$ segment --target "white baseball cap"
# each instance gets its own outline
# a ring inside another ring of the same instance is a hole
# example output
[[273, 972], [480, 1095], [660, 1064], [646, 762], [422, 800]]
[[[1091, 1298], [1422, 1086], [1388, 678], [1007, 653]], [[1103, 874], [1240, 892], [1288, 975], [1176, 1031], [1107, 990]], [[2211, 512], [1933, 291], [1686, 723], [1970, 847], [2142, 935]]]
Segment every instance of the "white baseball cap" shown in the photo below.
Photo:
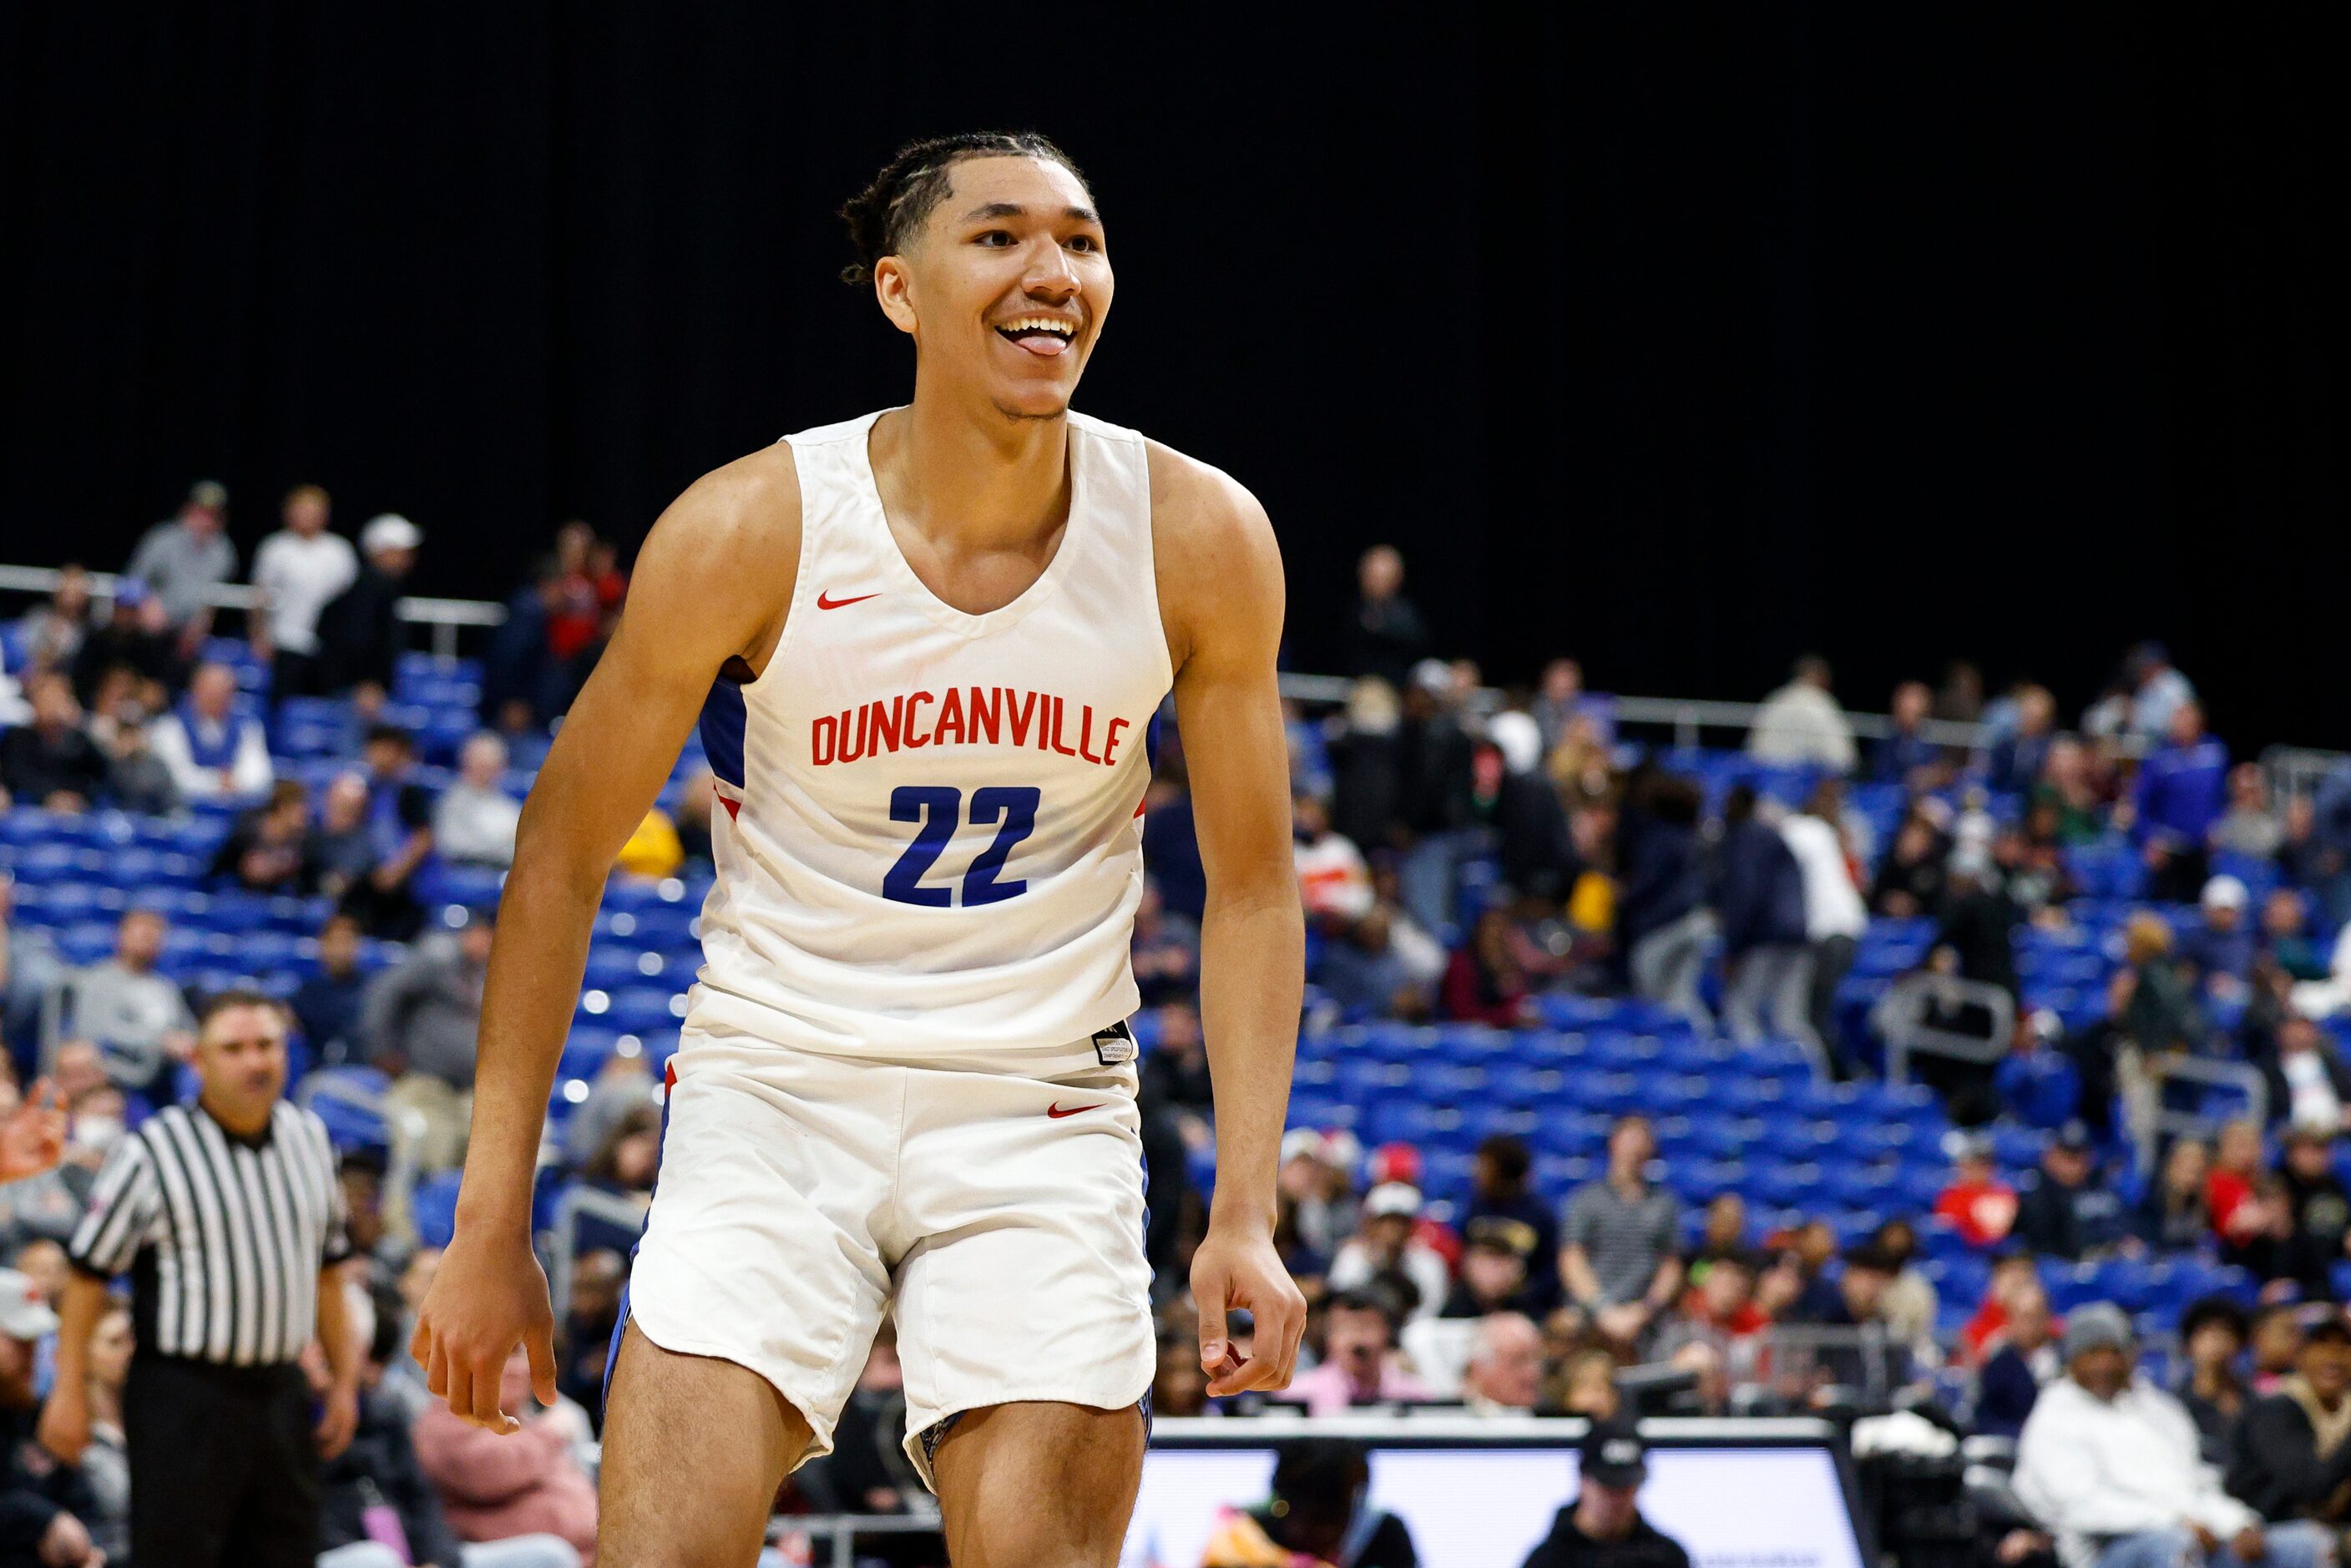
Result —
[[2249, 898], [2249, 890], [2244, 883], [2233, 875], [2223, 873], [2210, 877], [2202, 889], [2200, 902], [2205, 909], [2229, 909], [2241, 911], [2246, 907]]
[[1403, 1182], [1388, 1182], [1373, 1187], [1365, 1197], [1364, 1210], [1367, 1218], [1396, 1217], [1416, 1218], [1422, 1208], [1422, 1197], [1417, 1189]]
[[421, 546], [422, 533], [418, 527], [402, 515], [387, 513], [373, 517], [362, 528], [360, 542], [362, 552], [370, 554], [387, 549], [413, 550]]
[[57, 1330], [59, 1317], [49, 1306], [40, 1286], [27, 1275], [16, 1270], [0, 1269], [0, 1334], [21, 1341], [37, 1341]]

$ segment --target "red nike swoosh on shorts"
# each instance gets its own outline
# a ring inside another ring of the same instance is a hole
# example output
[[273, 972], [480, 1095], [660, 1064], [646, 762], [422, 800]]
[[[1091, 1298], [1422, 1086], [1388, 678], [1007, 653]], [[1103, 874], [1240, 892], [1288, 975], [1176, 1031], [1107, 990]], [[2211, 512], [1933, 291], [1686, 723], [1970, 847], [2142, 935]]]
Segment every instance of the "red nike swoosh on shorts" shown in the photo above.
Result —
[[878, 595], [878, 591], [842, 599], [829, 599], [827, 591], [820, 591], [816, 606], [821, 610], [833, 610], [863, 601]]
[[1063, 1109], [1057, 1102], [1046, 1112], [1050, 1119], [1062, 1119], [1090, 1110], [1101, 1108], [1100, 1103], [1082, 1105]]

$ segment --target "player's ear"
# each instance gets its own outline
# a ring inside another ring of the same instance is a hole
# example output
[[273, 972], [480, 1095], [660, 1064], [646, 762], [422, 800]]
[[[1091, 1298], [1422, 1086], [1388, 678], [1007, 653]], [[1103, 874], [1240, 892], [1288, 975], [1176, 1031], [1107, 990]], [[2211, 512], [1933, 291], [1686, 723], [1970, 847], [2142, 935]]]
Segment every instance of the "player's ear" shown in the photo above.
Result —
[[873, 265], [873, 284], [877, 300], [883, 313], [901, 331], [913, 335], [915, 330], [915, 317], [912, 298], [912, 284], [908, 270], [901, 258], [892, 256], [881, 258]]

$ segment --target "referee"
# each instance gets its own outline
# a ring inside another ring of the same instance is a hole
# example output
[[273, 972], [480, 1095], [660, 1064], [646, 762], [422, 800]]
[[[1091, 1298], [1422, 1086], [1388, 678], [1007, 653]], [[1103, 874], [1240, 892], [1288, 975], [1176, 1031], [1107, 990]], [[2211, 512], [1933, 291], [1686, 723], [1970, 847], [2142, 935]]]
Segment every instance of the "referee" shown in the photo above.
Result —
[[[195, 1062], [202, 1087], [196, 1104], [167, 1106], [123, 1138], [106, 1161], [68, 1250], [76, 1270], [61, 1303], [54, 1391], [39, 1425], [44, 1446], [76, 1463], [90, 1434], [85, 1376], [89, 1337], [105, 1302], [109, 1277], [131, 1273], [136, 1347], [124, 1398], [132, 1560], [143, 1568], [312, 1568], [319, 1543], [320, 1457], [340, 1454], [355, 1430], [359, 1362], [339, 1266], [350, 1256], [340, 1195], [326, 1130], [312, 1113], [285, 1103], [287, 1024], [277, 1003], [250, 991], [216, 995], [200, 1017]], [[331, 1367], [331, 1388], [319, 1415], [297, 1358], [316, 1333]]]

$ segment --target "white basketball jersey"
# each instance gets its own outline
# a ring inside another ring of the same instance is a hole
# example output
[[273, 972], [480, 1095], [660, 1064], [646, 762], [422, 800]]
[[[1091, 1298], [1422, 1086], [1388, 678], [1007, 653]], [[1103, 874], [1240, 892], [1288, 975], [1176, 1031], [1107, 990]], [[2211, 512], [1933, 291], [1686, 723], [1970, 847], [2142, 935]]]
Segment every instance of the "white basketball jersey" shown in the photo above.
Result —
[[1156, 598], [1145, 444], [1139, 434], [1072, 413], [1067, 422], [1071, 499], [1064, 536], [1040, 577], [1012, 602], [978, 616], [946, 605], [917, 579], [889, 531], [868, 454], [875, 415], [790, 435], [803, 506], [799, 571], [780, 642], [758, 680], [716, 685], [701, 723], [723, 810], [713, 814], [717, 881], [703, 913], [705, 960], [686, 1018], [805, 1049], [904, 1057], [1068, 1043], [1115, 1022], [1138, 1005], [1128, 951], [1142, 886], [1141, 805], [1149, 779], [1148, 728], [1174, 678]]

